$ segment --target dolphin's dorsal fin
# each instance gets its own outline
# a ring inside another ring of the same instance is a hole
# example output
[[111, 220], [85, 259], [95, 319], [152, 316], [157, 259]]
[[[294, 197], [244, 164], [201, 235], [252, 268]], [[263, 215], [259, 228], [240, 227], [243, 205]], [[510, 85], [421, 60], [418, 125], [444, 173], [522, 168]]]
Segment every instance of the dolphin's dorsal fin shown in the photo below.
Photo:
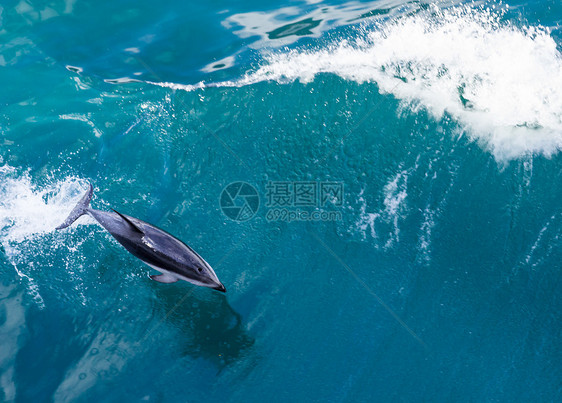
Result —
[[112, 208], [111, 210], [112, 210], [122, 218], [125, 222], [129, 224], [129, 225], [134, 231], [144, 235], [144, 231], [141, 229], [128, 218], [124, 215]]

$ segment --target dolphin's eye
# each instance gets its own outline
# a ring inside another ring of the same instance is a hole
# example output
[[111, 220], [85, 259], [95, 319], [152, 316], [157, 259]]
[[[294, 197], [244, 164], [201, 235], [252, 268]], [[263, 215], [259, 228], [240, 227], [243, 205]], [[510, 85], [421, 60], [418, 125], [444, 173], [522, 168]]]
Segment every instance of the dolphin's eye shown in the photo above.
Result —
[[202, 272], [204, 270], [200, 267], [197, 268], [199, 272]]

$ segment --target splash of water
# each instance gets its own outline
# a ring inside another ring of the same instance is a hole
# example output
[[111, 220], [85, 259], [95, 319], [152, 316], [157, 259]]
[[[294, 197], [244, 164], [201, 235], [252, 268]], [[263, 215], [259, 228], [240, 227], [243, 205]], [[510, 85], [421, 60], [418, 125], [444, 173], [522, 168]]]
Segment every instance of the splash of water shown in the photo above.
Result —
[[285, 81], [310, 81], [319, 73], [334, 73], [346, 79], [358, 82], [376, 82], [382, 91], [391, 93], [404, 102], [423, 106], [438, 119], [447, 113], [469, 128], [469, 132], [475, 139], [483, 141], [498, 158], [513, 158], [528, 153], [540, 152], [549, 155], [562, 148], [562, 96], [559, 90], [562, 86], [562, 57], [556, 48], [556, 44], [546, 29], [535, 27], [518, 28], [500, 21], [500, 14], [481, 9], [463, 7], [446, 10], [436, 10], [433, 15], [421, 14], [396, 20], [373, 28], [365, 27], [363, 36], [355, 43], [348, 42], [317, 51], [295, 51], [273, 54], [268, 57], [269, 63], [244, 79], [249, 82], [268, 80]]
[[236, 81], [186, 86], [170, 83], [153, 83], [166, 87], [191, 91], [206, 87], [239, 87], [269, 80], [284, 83], [296, 81], [310, 82], [320, 73], [335, 74], [345, 79], [360, 83], [371, 82], [377, 84], [381, 92], [393, 94], [414, 112], [419, 108], [426, 108], [437, 120], [447, 115], [456, 119], [472, 138], [485, 146], [500, 160], [507, 160], [533, 153], [542, 153], [548, 157], [562, 148], [562, 66], [562, 56], [547, 28], [529, 26], [519, 27], [503, 20], [503, 12], [491, 11], [482, 7], [458, 6], [446, 9], [435, 8], [430, 11], [406, 16], [389, 21], [364, 24], [361, 28], [357, 39], [330, 44], [313, 50], [305, 49], [273, 51], [267, 55], [261, 67]]
[[[0, 168], [0, 243], [8, 260], [13, 266], [19, 276], [27, 282], [29, 292], [41, 308], [44, 304], [38, 286], [32, 275], [33, 260], [28, 257], [36, 251], [31, 245], [42, 237], [52, 233], [57, 225], [64, 221], [76, 202], [78, 195], [83, 193], [84, 186], [78, 178], [70, 177], [49, 184], [42, 187], [33, 184], [29, 172], [22, 173], [10, 166], [5, 165]], [[88, 223], [86, 219], [81, 223]]]
[[11, 246], [53, 231], [66, 217], [75, 205], [77, 197], [84, 192], [84, 185], [80, 179], [73, 177], [69, 177], [59, 181], [55, 181], [41, 188], [33, 184], [29, 173], [19, 174], [15, 168], [4, 166], [0, 168], [0, 242], [8, 254], [12, 250]]

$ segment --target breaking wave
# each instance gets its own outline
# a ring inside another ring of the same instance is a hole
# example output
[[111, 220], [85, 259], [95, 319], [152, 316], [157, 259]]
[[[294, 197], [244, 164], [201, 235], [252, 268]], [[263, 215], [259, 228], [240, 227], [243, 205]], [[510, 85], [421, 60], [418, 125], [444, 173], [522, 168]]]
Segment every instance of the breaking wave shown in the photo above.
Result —
[[238, 80], [207, 84], [185, 85], [169, 83], [152, 83], [160, 86], [191, 91], [207, 87], [240, 87], [270, 80], [282, 83], [298, 81], [310, 82], [320, 73], [335, 74], [347, 80], [376, 83], [382, 93], [391, 94], [403, 102], [414, 113], [419, 107], [429, 111], [436, 120], [446, 115], [455, 119], [471, 138], [482, 144], [498, 159], [511, 159], [535, 152], [550, 156], [562, 147], [562, 65], [562, 57], [548, 28], [516, 25], [503, 19], [504, 12], [478, 7], [458, 6], [447, 9], [437, 8], [387, 21], [362, 24], [356, 39], [335, 43], [315, 49], [298, 49], [269, 52], [259, 68]]

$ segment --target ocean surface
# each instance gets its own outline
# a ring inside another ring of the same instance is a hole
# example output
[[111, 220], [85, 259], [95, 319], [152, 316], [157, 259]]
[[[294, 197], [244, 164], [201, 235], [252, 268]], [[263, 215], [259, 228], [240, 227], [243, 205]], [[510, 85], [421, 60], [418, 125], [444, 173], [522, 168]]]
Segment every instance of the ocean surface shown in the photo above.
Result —
[[[62, 1], [6, 0], [0, 4], [0, 402], [215, 402], [562, 401], [562, 4], [559, 0], [490, 2], [278, 0], [274, 1]], [[156, 272], [131, 255], [92, 219], [84, 216], [66, 230], [56, 231], [90, 184], [95, 188], [93, 208], [114, 209], [158, 226], [186, 242], [208, 261], [228, 290], [226, 294], [182, 282], [161, 285], [148, 277]]]

